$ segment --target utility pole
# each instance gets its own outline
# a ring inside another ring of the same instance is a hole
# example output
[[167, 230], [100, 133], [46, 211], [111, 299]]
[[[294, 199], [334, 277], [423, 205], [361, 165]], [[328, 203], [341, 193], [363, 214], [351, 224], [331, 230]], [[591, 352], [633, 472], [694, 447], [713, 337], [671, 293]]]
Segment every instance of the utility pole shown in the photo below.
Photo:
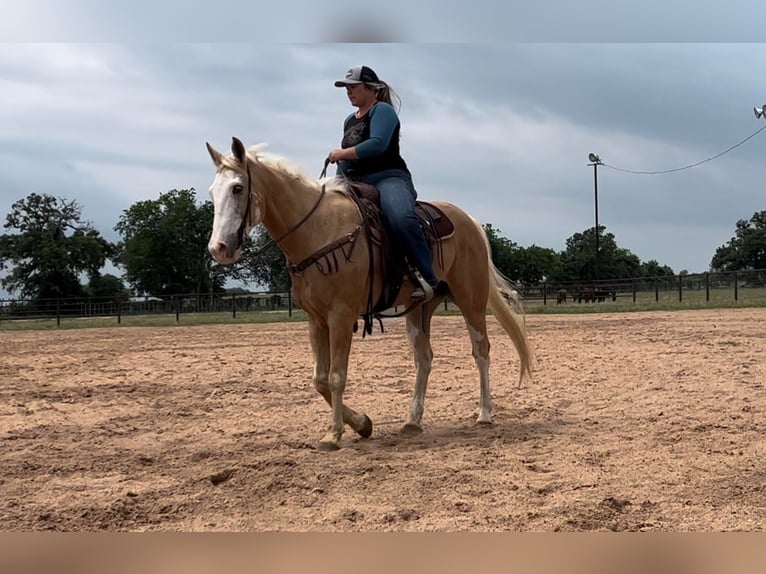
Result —
[[590, 162], [588, 165], [592, 165], [594, 169], [594, 193], [595, 215], [595, 280], [599, 281], [599, 254], [600, 250], [599, 243], [599, 238], [600, 234], [598, 216], [598, 184], [597, 167], [603, 163], [598, 154], [590, 153], [588, 157]]

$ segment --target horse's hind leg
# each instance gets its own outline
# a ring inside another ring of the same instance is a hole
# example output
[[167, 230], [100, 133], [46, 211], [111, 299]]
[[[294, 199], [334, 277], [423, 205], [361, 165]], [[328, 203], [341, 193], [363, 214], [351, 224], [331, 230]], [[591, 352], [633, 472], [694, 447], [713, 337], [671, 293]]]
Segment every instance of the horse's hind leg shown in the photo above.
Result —
[[409, 313], [406, 317], [406, 322], [408, 338], [413, 351], [414, 360], [416, 368], [416, 379], [407, 421], [403, 427], [401, 433], [409, 435], [414, 435], [422, 432], [421, 422], [424, 409], [425, 396], [428, 380], [431, 370], [433, 355], [430, 339], [430, 327], [433, 313], [440, 302], [436, 300], [432, 300]]
[[464, 312], [464, 317], [468, 330], [472, 346], [472, 355], [479, 372], [480, 390], [479, 412], [476, 423], [485, 424], [491, 424], [491, 398], [489, 380], [489, 357], [490, 345], [488, 337], [486, 322], [486, 316], [484, 312]]
[[[313, 381], [316, 389], [321, 395], [332, 408], [332, 394], [329, 381], [330, 375], [330, 350], [329, 329], [319, 321], [309, 317], [309, 332], [312, 349], [314, 356], [314, 372]], [[358, 413], [344, 404], [342, 409], [343, 417], [343, 422], [347, 424], [361, 436], [367, 438], [372, 435], [373, 426], [372, 422], [366, 415]]]

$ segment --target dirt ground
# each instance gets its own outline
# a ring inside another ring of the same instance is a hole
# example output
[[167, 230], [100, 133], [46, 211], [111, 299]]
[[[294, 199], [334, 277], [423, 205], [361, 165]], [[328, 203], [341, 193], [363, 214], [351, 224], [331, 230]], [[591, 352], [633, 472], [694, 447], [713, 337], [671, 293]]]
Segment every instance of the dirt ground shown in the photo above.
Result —
[[161, 328], [120, 328], [0, 333], [0, 530], [366, 531], [561, 531], [620, 530], [687, 531], [765, 530], [766, 520], [766, 309], [721, 310], [527, 317], [527, 328], [537, 358], [534, 382], [519, 389], [517, 355], [497, 323], [490, 318], [494, 426], [477, 426], [478, 379], [461, 317], [436, 317], [433, 329], [434, 365], [426, 399], [423, 434], [414, 438], [400, 436], [415, 377], [402, 319], [386, 321], [386, 332], [354, 340], [346, 400], [374, 420], [374, 435], [365, 441], [347, 429], [342, 450], [328, 453], [314, 449], [328, 424], [330, 411], [311, 384], [312, 363], [305, 323]]

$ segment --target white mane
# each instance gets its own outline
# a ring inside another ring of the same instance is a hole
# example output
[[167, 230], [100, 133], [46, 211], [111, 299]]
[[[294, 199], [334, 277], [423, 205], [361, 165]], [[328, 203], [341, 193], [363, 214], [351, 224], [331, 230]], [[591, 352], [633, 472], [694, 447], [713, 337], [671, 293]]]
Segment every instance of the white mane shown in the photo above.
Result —
[[288, 160], [282, 156], [265, 151], [268, 146], [264, 141], [250, 146], [246, 150], [247, 154], [254, 160], [259, 162], [274, 170], [279, 171], [298, 180], [305, 185], [318, 189], [324, 184], [327, 191], [345, 191], [347, 188], [345, 183], [334, 175], [329, 175], [323, 178], [316, 178], [308, 176], [301, 166]]

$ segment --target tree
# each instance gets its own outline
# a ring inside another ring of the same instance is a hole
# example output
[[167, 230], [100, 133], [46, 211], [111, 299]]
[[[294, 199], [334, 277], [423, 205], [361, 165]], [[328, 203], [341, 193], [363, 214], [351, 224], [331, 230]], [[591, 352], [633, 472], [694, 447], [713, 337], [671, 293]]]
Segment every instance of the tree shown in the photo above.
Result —
[[[504, 275], [514, 281], [526, 286], [540, 284], [544, 279], [549, 283], [588, 282], [595, 280], [595, 229], [589, 228], [566, 239], [566, 250], [561, 252], [535, 245], [523, 247], [500, 235], [500, 230], [486, 223], [484, 229], [492, 249], [493, 262]], [[673, 271], [670, 267], [659, 264], [655, 259], [642, 264], [639, 257], [627, 249], [618, 246], [614, 234], [606, 232], [605, 226], [600, 226], [599, 247], [599, 279], [617, 279], [644, 276], [672, 275]]]
[[211, 257], [207, 248], [209, 236], [213, 221], [213, 205], [208, 200], [199, 205], [195, 201], [195, 190], [191, 189], [174, 189], [160, 195], [158, 199], [137, 202], [123, 212], [115, 228], [122, 238], [116, 262], [124, 267], [126, 280], [137, 292], [156, 296], [187, 293], [222, 292], [227, 274]]
[[561, 259], [560, 254], [552, 249], [534, 245], [527, 247], [522, 247], [510, 240], [500, 235], [500, 230], [488, 223], [483, 226], [491, 247], [493, 262], [501, 273], [513, 281], [525, 285], [533, 285], [539, 283], [545, 278], [554, 277], [560, 274]]
[[103, 275], [98, 274], [91, 276], [88, 284], [85, 290], [88, 296], [92, 297], [118, 299], [127, 299], [129, 295], [129, 291], [125, 286], [122, 280], [114, 275], [108, 274]]
[[514, 259], [514, 251], [517, 247], [516, 243], [500, 235], [500, 230], [493, 227], [492, 224], [483, 224], [483, 228], [487, 236], [491, 249], [493, 262], [501, 273], [514, 281], [518, 279], [519, 271], [517, 263]]
[[766, 211], [761, 211], [753, 214], [750, 220], [737, 220], [735, 234], [728, 243], [718, 248], [711, 260], [710, 267], [712, 271], [731, 271], [747, 269], [766, 269]]
[[642, 275], [642, 264], [640, 258], [627, 249], [623, 248], [617, 248], [614, 252], [611, 260], [607, 259], [607, 274], [604, 278], [616, 279], [617, 278], [630, 278]]
[[513, 254], [514, 266], [518, 271], [518, 281], [525, 285], [532, 285], [541, 283], [543, 279], [557, 281], [561, 275], [561, 255], [552, 249], [538, 246], [534, 244], [528, 247], [519, 247], [515, 249]]
[[[596, 263], [595, 234], [595, 228], [589, 228], [582, 232], [573, 234], [566, 242], [566, 248], [562, 255], [562, 263], [563, 273], [566, 279], [576, 281], [591, 281], [596, 279], [595, 267]], [[637, 277], [641, 274], [641, 263], [639, 258], [627, 249], [618, 247], [614, 234], [605, 232], [605, 226], [599, 226], [599, 279], [611, 279]]]
[[[595, 279], [595, 237], [594, 228], [588, 228], [584, 232], [572, 234], [566, 241], [566, 247], [562, 255], [562, 268], [567, 280], [582, 281], [590, 281]], [[613, 237], [606, 237], [601, 231], [600, 242], [600, 262], [599, 276], [603, 278], [603, 266], [604, 254], [615, 248]], [[599, 226], [600, 231], [604, 226]]]
[[670, 266], [659, 264], [656, 260], [652, 259], [641, 264], [641, 277], [673, 276], [675, 274]]
[[32, 193], [25, 198], [15, 202], [6, 218], [5, 229], [17, 232], [0, 235], [0, 269], [10, 269], [9, 274], [0, 281], [10, 291], [20, 293], [22, 297], [33, 299], [76, 297], [84, 295], [84, 290], [78, 278], [82, 272], [95, 276], [113, 254], [114, 246], [102, 237], [89, 223], [82, 220], [81, 208], [76, 201], [70, 201], [45, 194]]

